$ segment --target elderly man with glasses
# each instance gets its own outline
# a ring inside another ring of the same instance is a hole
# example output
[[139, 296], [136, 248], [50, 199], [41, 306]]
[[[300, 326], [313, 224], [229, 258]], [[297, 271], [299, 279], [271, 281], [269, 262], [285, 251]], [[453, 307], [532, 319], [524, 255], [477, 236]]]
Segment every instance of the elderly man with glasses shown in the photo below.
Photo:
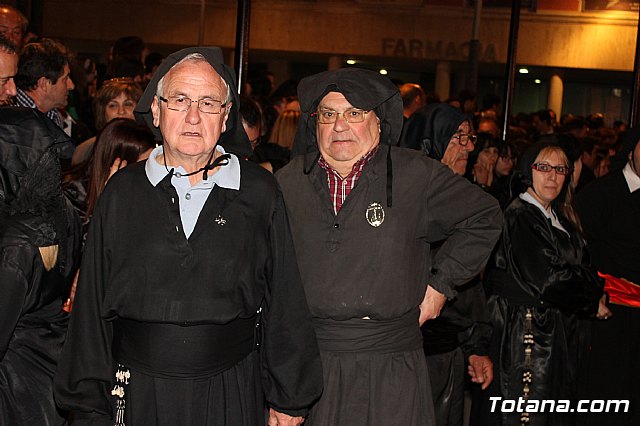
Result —
[[320, 358], [296, 262], [283, 198], [274, 178], [256, 164], [240, 160], [252, 151], [241, 124], [234, 72], [224, 64], [219, 48], [188, 48], [170, 55], [159, 68], [136, 107], [136, 116], [150, 126], [164, 144], [153, 151], [146, 162], [127, 167], [114, 175], [101, 196], [92, 219], [67, 342], [56, 380], [56, 397], [61, 407], [74, 412], [74, 424], [135, 425], [212, 425], [249, 426], [265, 424], [268, 409], [269, 425], [299, 425], [322, 389]]
[[[305, 424], [334, 426], [349, 425], [434, 425], [434, 415], [427, 368], [422, 347], [421, 323], [437, 316], [447, 298], [455, 298], [455, 286], [466, 282], [476, 274], [488, 257], [500, 231], [500, 209], [492, 198], [439, 163], [411, 150], [396, 148], [403, 122], [402, 100], [398, 88], [385, 77], [371, 71], [349, 68], [321, 73], [302, 80], [298, 88], [301, 110], [301, 119], [294, 147], [300, 153], [277, 174], [285, 199], [306, 294], [314, 323], [323, 365], [324, 391], [320, 401], [313, 408]], [[439, 255], [430, 260], [430, 245], [443, 240]]]

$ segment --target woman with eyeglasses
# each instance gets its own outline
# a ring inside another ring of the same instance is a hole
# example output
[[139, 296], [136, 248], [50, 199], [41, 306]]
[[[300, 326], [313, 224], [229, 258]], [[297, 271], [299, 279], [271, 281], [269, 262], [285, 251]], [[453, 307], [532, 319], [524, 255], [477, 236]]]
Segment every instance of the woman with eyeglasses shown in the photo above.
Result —
[[[540, 413], [541, 400], [569, 400], [573, 405], [567, 408], [575, 408], [578, 377], [582, 360], [588, 349], [588, 317], [606, 315], [607, 308], [601, 300], [603, 293], [602, 286], [594, 270], [590, 267], [579, 223], [566, 199], [572, 173], [571, 163], [565, 150], [555, 141], [536, 143], [527, 150], [519, 164], [523, 186], [522, 192], [505, 210], [502, 236], [488, 271], [487, 282], [492, 291], [488, 304], [494, 331], [489, 352], [496, 366], [495, 377], [481, 409], [477, 411], [484, 418], [476, 424], [491, 425], [574, 425], [575, 417], [570, 413], [553, 412], [548, 407]], [[523, 402], [521, 411], [501, 412], [502, 403], [506, 400], [518, 402], [521, 397]]]

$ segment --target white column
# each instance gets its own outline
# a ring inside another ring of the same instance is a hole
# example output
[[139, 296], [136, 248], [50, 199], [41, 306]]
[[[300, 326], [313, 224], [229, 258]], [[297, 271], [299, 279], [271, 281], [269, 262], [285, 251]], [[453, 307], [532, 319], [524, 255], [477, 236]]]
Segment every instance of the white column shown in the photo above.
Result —
[[450, 97], [451, 71], [451, 66], [450, 62], [446, 61], [441, 61], [436, 64], [435, 91], [443, 102], [446, 99]]
[[335, 70], [341, 68], [342, 68], [343, 62], [343, 61], [342, 57], [338, 56], [330, 56], [328, 60], [328, 70]]
[[562, 112], [563, 88], [563, 82], [562, 78], [558, 74], [553, 74], [550, 79], [548, 99], [548, 108], [553, 110], [556, 114], [557, 120], [559, 120], [561, 116]]

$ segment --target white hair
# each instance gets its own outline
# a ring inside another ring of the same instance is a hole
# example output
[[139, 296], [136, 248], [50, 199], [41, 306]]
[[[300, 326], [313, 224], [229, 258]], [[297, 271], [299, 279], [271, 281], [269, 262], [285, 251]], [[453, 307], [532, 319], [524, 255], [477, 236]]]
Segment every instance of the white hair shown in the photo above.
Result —
[[[191, 53], [183, 58], [170, 68], [162, 77], [158, 82], [156, 90], [156, 96], [163, 96], [163, 90], [164, 80], [171, 70], [185, 62], [190, 62], [194, 63], [203, 62], [210, 64], [205, 57], [200, 53]], [[231, 101], [231, 95], [230, 88], [227, 82], [219, 75], [222, 82], [226, 90], [226, 95], [224, 103], [227, 104]]]

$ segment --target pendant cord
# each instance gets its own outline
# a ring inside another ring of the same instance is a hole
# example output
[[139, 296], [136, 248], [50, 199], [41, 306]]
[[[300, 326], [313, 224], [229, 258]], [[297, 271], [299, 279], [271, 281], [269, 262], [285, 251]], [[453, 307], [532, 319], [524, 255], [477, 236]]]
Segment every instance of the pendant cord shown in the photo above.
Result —
[[[215, 148], [209, 158], [206, 165], [193, 172], [186, 174], [181, 174], [178, 176], [182, 177], [182, 176], [186, 177], [197, 174], [202, 171], [203, 173], [203, 180], [208, 180], [208, 171], [212, 170], [216, 167], [220, 166], [224, 166], [228, 164], [231, 157], [231, 154], [223, 154], [212, 161], [215, 153]], [[163, 158], [164, 166], [168, 173], [173, 176], [177, 176], [177, 173], [174, 172], [174, 168], [169, 169], [167, 165], [165, 153], [163, 148]]]

